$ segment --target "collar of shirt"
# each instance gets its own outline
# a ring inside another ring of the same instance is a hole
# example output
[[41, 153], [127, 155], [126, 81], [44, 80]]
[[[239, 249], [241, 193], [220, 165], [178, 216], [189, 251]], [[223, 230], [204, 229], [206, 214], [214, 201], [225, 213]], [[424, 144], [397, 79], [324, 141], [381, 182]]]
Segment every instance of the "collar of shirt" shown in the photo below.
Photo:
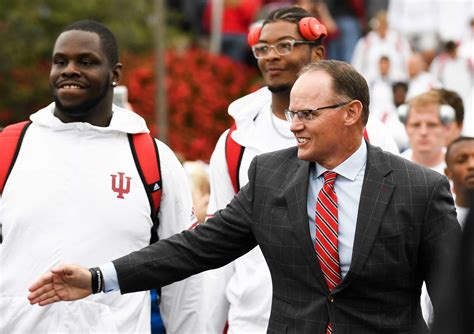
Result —
[[[332, 169], [335, 172], [339, 175], [349, 180], [354, 181], [357, 175], [361, 169], [366, 165], [367, 157], [367, 147], [365, 141], [366, 140], [362, 140], [360, 147], [348, 158], [339, 165]], [[319, 178], [324, 172], [328, 170], [316, 162], [315, 165], [316, 170], [313, 174], [313, 180]]]

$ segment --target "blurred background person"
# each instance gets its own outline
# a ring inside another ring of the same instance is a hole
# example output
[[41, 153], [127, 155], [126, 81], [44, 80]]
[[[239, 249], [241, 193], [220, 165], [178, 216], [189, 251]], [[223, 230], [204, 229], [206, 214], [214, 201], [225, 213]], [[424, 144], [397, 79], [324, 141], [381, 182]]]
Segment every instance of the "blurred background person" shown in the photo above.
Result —
[[411, 99], [411, 98], [420, 94], [428, 91], [433, 88], [441, 88], [442, 86], [441, 82], [432, 74], [427, 71], [427, 64], [424, 58], [421, 53], [416, 52], [410, 55], [407, 65], [408, 71], [409, 81], [408, 86], [407, 99]]
[[397, 107], [405, 103], [408, 86], [405, 82], [395, 81], [391, 79], [389, 75], [390, 71], [390, 60], [387, 56], [382, 56], [379, 61], [379, 73], [369, 84], [371, 103], [371, 115], [385, 124], [387, 129], [395, 141], [400, 152], [401, 152], [408, 148], [408, 137], [404, 125], [400, 122], [397, 111]]
[[467, 105], [468, 100], [468, 96], [471, 92], [471, 88], [474, 84], [473, 80], [474, 78], [474, 68], [470, 62], [469, 59], [459, 56], [457, 43], [453, 41], [449, 41], [444, 43], [442, 52], [435, 56], [429, 68], [429, 72], [442, 84], [444, 88], [455, 91], [461, 96], [465, 105]]
[[382, 55], [378, 62], [377, 70], [370, 81], [368, 80], [371, 99], [371, 113], [385, 123], [389, 113], [389, 109], [393, 104], [393, 92], [392, 87], [395, 81], [390, 76], [390, 70], [392, 65], [389, 56]]
[[389, 24], [386, 11], [380, 11], [368, 22], [371, 29], [365, 36], [359, 39], [353, 53], [351, 63], [358, 71], [364, 75], [369, 83], [379, 75], [379, 65], [381, 57], [388, 57], [390, 63], [389, 72], [385, 75], [393, 80], [406, 80], [407, 76], [407, 62], [411, 52], [411, 48], [409, 42], [401, 33], [389, 28]]
[[[454, 121], [455, 117], [453, 108], [447, 105], [439, 92], [432, 90], [431, 91], [421, 94], [412, 98], [404, 108], [399, 108], [401, 117], [406, 128], [410, 144], [410, 148], [401, 153], [402, 157], [439, 172], [440, 174], [444, 174], [444, 170], [446, 166], [444, 156], [444, 150], [448, 129], [447, 124]], [[441, 107], [450, 108], [449, 115], [442, 114]]]
[[455, 196], [455, 204], [459, 223], [463, 229], [464, 227], [469, 208], [469, 193], [474, 191], [474, 137], [465, 137], [461, 136], [452, 141], [448, 147], [446, 153], [446, 166], [445, 173], [452, 183]]
[[208, 165], [202, 161], [186, 161], [182, 164], [188, 176], [190, 183], [193, 202], [194, 211], [199, 223], [203, 223], [205, 221], [209, 197], [210, 188], [209, 181]]
[[[222, 26], [221, 27], [222, 32], [221, 53], [229, 57], [238, 62], [245, 62], [247, 55], [251, 53], [247, 43], [247, 34], [257, 12], [260, 8], [262, 4], [261, 0], [254, 0], [250, 1], [242, 0], [223, 0]], [[204, 31], [210, 32], [211, 28], [211, 22], [213, 7], [213, 1], [208, 1], [203, 14], [203, 23]]]
[[392, 28], [405, 36], [408, 40], [414, 51], [418, 52], [427, 64], [430, 64], [436, 53], [439, 40], [438, 33], [439, 14], [437, 0], [421, 0], [417, 1], [407, 0], [390, 0], [388, 7], [388, 19]]
[[462, 33], [461, 37], [458, 42], [459, 50], [459, 56], [468, 60], [472, 67], [474, 64], [474, 12], [473, 15], [469, 21], [467, 29]]
[[365, 22], [366, 17], [364, 0], [327, 0], [326, 2], [330, 12], [337, 26], [337, 33], [328, 44], [328, 59], [332, 59], [341, 60], [350, 63], [353, 51], [359, 39], [362, 35], [364, 22]]

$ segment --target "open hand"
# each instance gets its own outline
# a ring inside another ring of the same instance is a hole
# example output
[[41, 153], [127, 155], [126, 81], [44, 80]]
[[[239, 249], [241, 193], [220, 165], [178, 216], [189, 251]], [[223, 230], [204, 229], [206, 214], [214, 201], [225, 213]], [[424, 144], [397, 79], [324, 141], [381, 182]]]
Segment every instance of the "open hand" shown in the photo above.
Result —
[[61, 265], [53, 269], [39, 278], [29, 289], [30, 293], [28, 296], [29, 301], [31, 305], [37, 304], [43, 306], [60, 301], [71, 301], [81, 299], [87, 297], [92, 293], [91, 280], [91, 274], [88, 269], [75, 265]]

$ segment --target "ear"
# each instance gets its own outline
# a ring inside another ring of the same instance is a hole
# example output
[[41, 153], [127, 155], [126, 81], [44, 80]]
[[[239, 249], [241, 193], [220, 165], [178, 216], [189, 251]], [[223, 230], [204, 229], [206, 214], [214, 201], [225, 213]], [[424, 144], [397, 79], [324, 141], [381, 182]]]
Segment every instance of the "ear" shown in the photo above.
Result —
[[448, 177], [449, 180], [452, 180], [452, 174], [450, 170], [446, 167], [444, 170], [444, 174]]
[[345, 107], [344, 120], [344, 124], [347, 126], [351, 126], [358, 123], [358, 122], [362, 122], [361, 117], [362, 119], [362, 111], [363, 107], [361, 102], [357, 100], [355, 100], [351, 102]]
[[313, 46], [311, 49], [311, 62], [314, 62], [325, 59], [325, 47], [321, 45], [317, 45], [319, 46]]
[[120, 81], [122, 77], [122, 64], [120, 63], [116, 63], [118, 64], [115, 64], [112, 70], [112, 78], [111, 82], [120, 82]]

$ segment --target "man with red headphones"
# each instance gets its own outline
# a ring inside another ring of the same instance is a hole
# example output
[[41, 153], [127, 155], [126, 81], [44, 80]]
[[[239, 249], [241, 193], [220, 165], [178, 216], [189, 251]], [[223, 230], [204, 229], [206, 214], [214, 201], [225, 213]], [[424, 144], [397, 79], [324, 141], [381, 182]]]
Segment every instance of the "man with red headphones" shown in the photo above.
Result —
[[[247, 170], [255, 155], [295, 146], [296, 141], [290, 129], [290, 123], [285, 120], [284, 111], [289, 105], [290, 91], [302, 67], [310, 63], [323, 59], [325, 55], [325, 49], [322, 43], [327, 34], [326, 27], [300, 7], [279, 8], [270, 13], [261, 26], [250, 31], [248, 41], [256, 58], [266, 86], [233, 102], [229, 107], [229, 113], [235, 120], [236, 129], [230, 135], [228, 130], [223, 133], [216, 146], [210, 161], [210, 174], [211, 192], [208, 212], [211, 216], [215, 211], [224, 208], [231, 200], [237, 190], [248, 182]], [[201, 309], [196, 311], [205, 328], [196, 329], [196, 332], [221, 334], [226, 327], [229, 333], [266, 333], [271, 308], [272, 292], [272, 283], [269, 270], [259, 247], [255, 247], [251, 252], [224, 267], [203, 273], [204, 285], [199, 293]], [[389, 136], [382, 123], [374, 119], [370, 119], [367, 126], [368, 140], [372, 143], [394, 153], [399, 153], [393, 138]], [[229, 153], [226, 147], [228, 141], [234, 141], [244, 149], [240, 154], [236, 174], [237, 186], [233, 187], [228, 163]]]

